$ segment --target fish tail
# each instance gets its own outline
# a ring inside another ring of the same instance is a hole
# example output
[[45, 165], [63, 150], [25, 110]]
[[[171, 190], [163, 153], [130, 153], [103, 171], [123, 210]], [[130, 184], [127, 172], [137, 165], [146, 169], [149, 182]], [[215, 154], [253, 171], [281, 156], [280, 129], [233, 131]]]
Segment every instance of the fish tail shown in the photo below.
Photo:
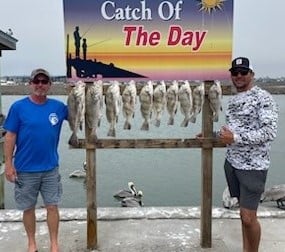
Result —
[[145, 123], [144, 121], [141, 127], [141, 131], [142, 130], [148, 131], [149, 129], [149, 124], [146, 120]]
[[196, 123], [196, 115], [192, 115], [190, 119], [190, 122], [195, 123]]
[[156, 127], [159, 127], [161, 122], [160, 119], [156, 119], [155, 124]]
[[109, 129], [108, 134], [107, 132], [107, 136], [115, 137], [116, 135], [115, 129], [111, 129], [113, 128]]
[[213, 116], [213, 122], [218, 122], [218, 118], [219, 120], [218, 115], [216, 112]]
[[79, 124], [79, 128], [82, 132], [83, 128], [83, 124], [82, 120]]
[[74, 147], [77, 147], [79, 145], [78, 138], [76, 134], [76, 132], [75, 134], [74, 131], [69, 139], [68, 144]]
[[131, 124], [127, 121], [125, 121], [124, 126], [123, 128], [129, 130], [131, 129]]
[[168, 121], [168, 125], [174, 125], [174, 118], [172, 117], [170, 117]]
[[97, 135], [96, 132], [91, 132], [89, 136], [88, 141], [90, 143], [95, 143], [97, 139]]
[[189, 119], [187, 118], [185, 118], [182, 122], [180, 126], [183, 127], [187, 127], [189, 122]]

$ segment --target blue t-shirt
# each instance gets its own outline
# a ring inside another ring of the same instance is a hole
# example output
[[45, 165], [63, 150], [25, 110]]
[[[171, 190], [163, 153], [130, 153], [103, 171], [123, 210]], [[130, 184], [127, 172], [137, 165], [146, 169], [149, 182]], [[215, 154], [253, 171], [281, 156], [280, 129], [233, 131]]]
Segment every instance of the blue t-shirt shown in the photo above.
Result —
[[38, 172], [51, 170], [59, 165], [58, 146], [62, 124], [65, 119], [67, 119], [67, 107], [63, 102], [50, 98], [43, 104], [34, 104], [27, 96], [21, 100], [17, 101], [11, 106], [4, 124], [4, 129], [17, 134], [16, 143], [16, 147], [14, 163], [17, 172]]

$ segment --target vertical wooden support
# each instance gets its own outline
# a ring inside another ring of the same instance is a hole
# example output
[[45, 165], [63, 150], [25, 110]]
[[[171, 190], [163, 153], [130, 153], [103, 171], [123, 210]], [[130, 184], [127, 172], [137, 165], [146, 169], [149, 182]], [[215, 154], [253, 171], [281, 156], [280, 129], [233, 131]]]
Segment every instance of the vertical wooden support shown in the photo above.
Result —
[[[202, 166], [201, 168], [202, 182], [201, 213], [201, 233], [200, 242], [202, 248], [210, 248], [212, 243], [212, 172], [213, 150], [213, 146], [209, 145], [209, 146], [204, 145], [202, 148], [201, 162]], [[212, 137], [213, 129], [212, 112], [210, 108], [210, 105], [208, 97], [208, 92], [209, 88], [213, 83], [213, 81], [205, 81], [205, 99], [203, 107], [202, 116], [202, 133], [205, 138]]]
[[71, 78], [72, 77], [71, 70], [71, 65], [69, 60], [71, 57], [69, 55], [69, 50], [70, 52], [69, 47], [69, 34], [67, 34], [66, 42], [67, 40], [66, 49], [66, 60], [67, 74], [66, 73], [67, 77], [67, 78]]
[[[86, 154], [87, 172], [86, 176], [87, 194], [87, 249], [91, 249], [93, 250], [97, 248], [97, 214], [96, 191], [96, 148], [89, 148], [88, 145], [89, 140], [88, 137], [90, 134], [90, 130], [85, 123], [85, 128], [86, 150]], [[89, 84], [87, 82], [86, 85], [85, 94]], [[85, 117], [85, 122], [86, 122], [87, 121]], [[85, 104], [87, 104], [86, 101]], [[86, 113], [85, 116], [86, 118]]]

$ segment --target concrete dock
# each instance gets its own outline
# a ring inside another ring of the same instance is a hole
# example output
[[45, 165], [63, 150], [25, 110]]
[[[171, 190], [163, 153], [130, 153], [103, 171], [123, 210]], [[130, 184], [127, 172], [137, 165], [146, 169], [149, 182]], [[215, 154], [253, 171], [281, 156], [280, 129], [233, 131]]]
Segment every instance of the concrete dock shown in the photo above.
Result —
[[[98, 208], [97, 213], [97, 242], [98, 246], [96, 250], [87, 250], [87, 234], [86, 209], [80, 208], [60, 209], [61, 220], [59, 236], [61, 252], [78, 251], [124, 252], [168, 252], [197, 251], [238, 252], [242, 251], [240, 220], [239, 219], [239, 210], [229, 210], [222, 208], [213, 208], [212, 213], [212, 244], [211, 248], [201, 248], [200, 241], [200, 207], [145, 207], [141, 208]], [[285, 211], [278, 209], [272, 202], [272, 206], [260, 207], [258, 213], [262, 228], [262, 235], [261, 239], [260, 252], [278, 252], [285, 251], [285, 240], [284, 236], [285, 216]], [[0, 210], [0, 233], [1, 251], [8, 251], [19, 252], [26, 251], [26, 238], [24, 229], [21, 220], [22, 216], [20, 211], [14, 210]], [[45, 209], [37, 209], [37, 239], [39, 252], [49, 251], [49, 240], [48, 231], [45, 220]]]

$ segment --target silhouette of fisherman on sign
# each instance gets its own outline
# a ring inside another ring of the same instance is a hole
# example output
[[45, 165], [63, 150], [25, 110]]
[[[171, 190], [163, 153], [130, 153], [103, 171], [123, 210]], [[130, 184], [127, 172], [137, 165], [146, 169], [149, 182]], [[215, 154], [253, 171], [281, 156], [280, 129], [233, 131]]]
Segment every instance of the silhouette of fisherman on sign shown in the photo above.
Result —
[[75, 30], [73, 34], [74, 36], [75, 50], [75, 54], [76, 58], [79, 58], [80, 56], [80, 42], [81, 38], [79, 32], [79, 26], [77, 26], [76, 25]]
[[83, 38], [82, 48], [83, 52], [83, 59], [86, 60], [87, 56], [87, 39], [85, 38]]

